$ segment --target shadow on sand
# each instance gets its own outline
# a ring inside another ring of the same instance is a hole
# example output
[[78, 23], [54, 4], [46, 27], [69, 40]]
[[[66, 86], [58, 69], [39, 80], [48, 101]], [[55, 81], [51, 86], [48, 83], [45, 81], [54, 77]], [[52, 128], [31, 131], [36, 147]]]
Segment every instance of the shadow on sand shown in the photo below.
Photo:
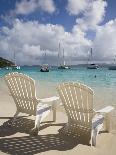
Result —
[[[31, 135], [19, 137], [14, 137], [14, 134], [18, 132], [23, 133], [29, 134], [31, 127], [32, 129], [34, 125], [34, 121], [26, 118], [20, 117], [21, 118], [17, 118], [17, 119], [13, 125], [14, 126], [9, 126], [10, 123], [11, 125], [11, 119], [7, 121], [1, 126], [0, 127], [0, 149], [2, 152], [14, 155], [31, 155], [51, 150], [56, 150], [63, 151], [72, 149], [79, 144], [84, 144], [88, 145], [89, 141], [89, 137], [87, 138], [78, 138], [75, 139], [71, 137], [62, 135], [63, 134], [49, 134], [34, 136], [29, 136]], [[56, 124], [52, 122], [45, 122], [41, 124], [40, 130], [44, 129], [51, 126], [64, 126], [64, 123]], [[9, 136], [12, 135], [12, 137], [7, 138], [4, 136]]]

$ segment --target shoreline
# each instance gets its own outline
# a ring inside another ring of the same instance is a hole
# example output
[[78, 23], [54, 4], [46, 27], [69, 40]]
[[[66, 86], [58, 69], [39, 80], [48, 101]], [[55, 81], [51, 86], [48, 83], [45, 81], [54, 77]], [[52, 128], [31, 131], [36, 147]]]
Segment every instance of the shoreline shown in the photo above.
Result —
[[[98, 87], [94, 88], [89, 86], [94, 92], [94, 107], [98, 109], [100, 108], [104, 108], [102, 107], [111, 105], [112, 106], [116, 106], [116, 99], [115, 95], [116, 93], [116, 89], [107, 87], [108, 88], [104, 87]], [[42, 81], [36, 80], [35, 83], [36, 90], [36, 94], [38, 98], [44, 98], [54, 96], [59, 96], [57, 91], [57, 87], [59, 83], [56, 83], [48, 81], [46, 82], [47, 81]], [[0, 81], [0, 98], [3, 98], [3, 95], [7, 102], [7, 99], [6, 99], [9, 95], [9, 91], [5, 82], [3, 78], [1, 78]]]

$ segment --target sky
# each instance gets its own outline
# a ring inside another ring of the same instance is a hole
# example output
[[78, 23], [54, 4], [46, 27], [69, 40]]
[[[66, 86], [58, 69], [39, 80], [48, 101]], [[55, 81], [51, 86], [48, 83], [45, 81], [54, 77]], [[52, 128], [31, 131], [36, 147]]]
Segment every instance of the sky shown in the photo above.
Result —
[[[72, 64], [78, 64], [80, 60], [86, 63], [90, 55], [90, 49], [93, 48], [93, 61], [101, 62], [109, 62], [113, 60], [116, 54], [116, 10], [115, 12], [116, 0], [0, 0], [0, 57], [2, 57], [14, 61], [14, 54], [15, 52], [16, 60], [17, 64], [22, 65], [36, 65], [44, 63], [47, 63], [51, 65], [57, 65], [58, 57], [58, 52], [61, 60], [64, 52], [66, 62]], [[60, 45], [60, 51], [59, 48], [59, 43]], [[46, 60], [45, 57], [45, 52], [46, 54]]]

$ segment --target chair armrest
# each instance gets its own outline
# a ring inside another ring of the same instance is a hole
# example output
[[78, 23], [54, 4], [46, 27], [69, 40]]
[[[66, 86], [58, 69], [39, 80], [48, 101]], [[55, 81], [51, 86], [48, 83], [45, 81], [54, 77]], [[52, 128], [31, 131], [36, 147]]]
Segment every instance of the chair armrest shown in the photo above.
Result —
[[56, 101], [60, 98], [56, 96], [51, 97], [42, 99], [39, 99], [40, 102], [45, 103]]
[[104, 123], [104, 127], [106, 131], [110, 132], [110, 127], [111, 115], [110, 117], [111, 112], [115, 109], [114, 108], [113, 106], [108, 106], [104, 108], [99, 110], [95, 111], [96, 114], [102, 114], [104, 117], [105, 118]]
[[104, 113], [102, 114], [107, 113], [108, 113], [112, 111], [113, 109], [114, 111], [114, 107], [112, 106], [106, 106], [106, 107], [99, 110], [95, 110], [94, 109], [95, 113]]
[[49, 104], [52, 108], [53, 112], [53, 121], [56, 121], [56, 109], [57, 103], [56, 105], [57, 102], [55, 101], [59, 100], [59, 97], [55, 96], [51, 97], [42, 99], [40, 99], [38, 101], [43, 104], [45, 103]]

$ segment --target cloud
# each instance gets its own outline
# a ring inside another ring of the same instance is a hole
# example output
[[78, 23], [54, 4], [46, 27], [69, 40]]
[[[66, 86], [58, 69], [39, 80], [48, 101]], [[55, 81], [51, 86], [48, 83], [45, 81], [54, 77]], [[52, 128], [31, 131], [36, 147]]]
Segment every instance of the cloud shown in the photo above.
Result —
[[[103, 20], [104, 19], [107, 5], [107, 2], [103, 0], [82, 0], [81, 2], [78, 0], [68, 0], [68, 4], [67, 8], [70, 15], [74, 15], [77, 16], [76, 23], [73, 27], [72, 31], [75, 32], [82, 33], [85, 35], [89, 30], [89, 32], [93, 32], [94, 30], [95, 36], [91, 44], [91, 45], [93, 48], [94, 61], [95, 60], [110, 60], [114, 56], [116, 49], [115, 43], [116, 41], [115, 37], [116, 33], [115, 28], [116, 30], [115, 23], [116, 21], [110, 21], [104, 25], [100, 26], [100, 24]], [[86, 38], [85, 36], [84, 38]], [[81, 49], [82, 51], [82, 48]]]
[[68, 11], [70, 15], [77, 15], [83, 12], [86, 8], [87, 7], [90, 0], [80, 0], [82, 1], [78, 0], [68, 0], [67, 8], [67, 12]]
[[30, 1], [26, 0], [23, 0], [19, 2], [16, 2], [16, 6], [14, 7], [16, 7], [14, 12], [17, 14], [21, 14], [25, 15], [29, 14], [33, 12], [38, 8], [38, 4], [36, 0], [28, 0]]
[[26, 64], [30, 65], [35, 64], [39, 64], [43, 63], [45, 52], [47, 55], [47, 63], [54, 65], [58, 64], [57, 63], [58, 51], [58, 45], [60, 41], [61, 47], [61, 49], [60, 58], [62, 55], [63, 48], [65, 52], [65, 57], [68, 61], [70, 60], [72, 64], [76, 63], [77, 60], [87, 60], [88, 56], [88, 52], [92, 46], [93, 52], [94, 60], [112, 60], [114, 56], [116, 53], [116, 19], [112, 20], [105, 24], [97, 27], [95, 37], [93, 41], [87, 39], [86, 37], [86, 33], [76, 26], [73, 28], [72, 32], [66, 32], [63, 26], [59, 25], [45, 24], [41, 24], [36, 21], [31, 21], [25, 22], [18, 19], [16, 19], [13, 24], [12, 28], [7, 27], [7, 26], [2, 28], [0, 34], [0, 55], [7, 58], [11, 60], [13, 60], [14, 50], [16, 53], [17, 63], [20, 64]]
[[95, 58], [97, 59], [112, 60], [110, 59], [114, 60], [113, 59], [116, 54], [116, 19], [114, 20], [112, 20], [105, 24], [106, 25], [99, 26], [98, 30], [97, 28], [96, 36], [93, 42], [94, 54]]
[[92, 29], [96, 29], [97, 25], [101, 23], [102, 22], [105, 15], [105, 9], [107, 5], [107, 3], [105, 1], [101, 0], [97, 0], [95, 1], [94, 1], [88, 5], [88, 7], [85, 11], [82, 18], [77, 18], [76, 23], [77, 21], [77, 25], [82, 29], [85, 30]]
[[[65, 57], [69, 57], [73, 56], [73, 54], [80, 56], [82, 56], [86, 57], [86, 48], [89, 48], [91, 44], [91, 41], [85, 38], [85, 33], [79, 30], [77, 32], [77, 29], [71, 33], [64, 30], [63, 26], [59, 25], [45, 24], [41, 24], [36, 21], [32, 21], [24, 22], [18, 19], [16, 19], [13, 24], [13, 28], [3, 27], [2, 30], [0, 40], [0, 52], [2, 52], [4, 56], [10, 59], [12, 59], [14, 50], [16, 52], [17, 60], [19, 64], [23, 63], [24, 65], [25, 63], [32, 64], [40, 64], [43, 58], [43, 53], [44, 55], [46, 51], [48, 57], [53, 57], [53, 61], [54, 59], [56, 64], [56, 62], [58, 53], [58, 47], [59, 41], [61, 44], [61, 49], [62, 51], [64, 47], [65, 53]], [[48, 62], [51, 63], [53, 62]]]
[[56, 9], [54, 4], [53, 0], [22, 0], [18, 2], [16, 2], [15, 9], [13, 10], [11, 10], [11, 14], [22, 15], [27, 15], [32, 13], [38, 9], [39, 9], [43, 11], [51, 14], [51, 13], [55, 12]]
[[[74, 15], [76, 15], [77, 16], [76, 23], [77, 27], [84, 31], [86, 31], [90, 29], [96, 29], [97, 25], [101, 23], [103, 21], [105, 14], [105, 10], [107, 6], [107, 5], [106, 1], [102, 0], [81, 0], [83, 1], [77, 0], [68, 0], [68, 7], [67, 7], [69, 14]], [[81, 17], [78, 16], [81, 12]]]
[[[72, 65], [76, 60], [87, 60], [88, 52], [92, 46], [93, 52], [94, 60], [109, 60], [113, 59], [114, 55], [116, 55], [116, 26], [116, 19], [110, 21], [104, 25], [100, 25], [105, 15], [105, 10], [107, 5], [106, 1], [100, 0], [83, 0], [80, 2], [77, 0], [68, 0], [68, 4], [67, 9], [70, 15], [77, 15], [76, 23], [73, 27], [71, 32], [66, 32], [64, 27], [60, 25], [46, 24], [41, 24], [37, 21], [25, 21], [17, 19], [13, 20], [12, 27], [5, 26], [1, 28], [0, 35], [0, 55], [9, 59], [13, 60], [14, 51], [16, 52], [17, 64], [40, 64], [43, 62], [45, 53], [47, 54], [47, 63], [52, 64], [57, 64], [58, 50], [58, 45], [60, 41], [61, 46], [61, 50], [60, 57], [64, 48], [65, 54], [65, 58], [72, 61]], [[52, 11], [48, 13], [55, 11], [52, 6], [52, 1], [46, 0], [27, 0], [17, 3], [16, 11], [20, 5], [23, 9], [24, 3], [28, 3], [26, 10], [28, 10], [24, 13], [22, 9], [22, 14], [28, 14], [36, 10], [38, 6], [44, 11], [48, 11], [45, 8]], [[93, 32], [94, 30], [95, 35], [93, 40], [88, 39], [87, 36], [88, 31]], [[21, 11], [17, 11], [17, 14], [21, 14]], [[30, 4], [33, 3], [30, 10]], [[38, 5], [33, 5], [36, 3]], [[49, 6], [48, 4], [49, 1]]]
[[38, 3], [39, 7], [44, 11], [50, 13], [52, 13], [56, 10], [53, 0], [39, 0]]

